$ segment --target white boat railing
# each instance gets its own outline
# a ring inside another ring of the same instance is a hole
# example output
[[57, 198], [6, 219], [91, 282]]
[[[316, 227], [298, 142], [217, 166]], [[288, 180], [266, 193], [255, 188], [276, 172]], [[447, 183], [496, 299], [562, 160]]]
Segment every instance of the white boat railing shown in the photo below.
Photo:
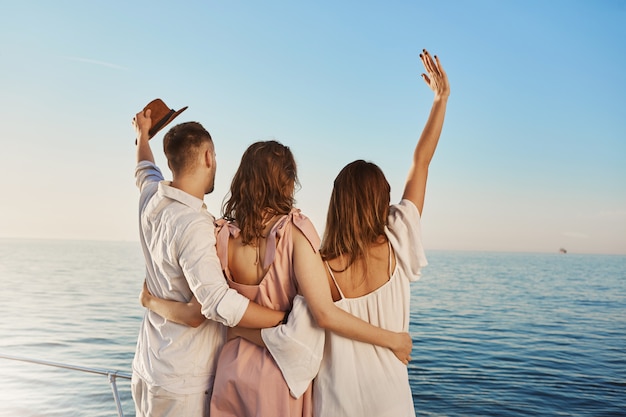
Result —
[[25, 362], [73, 370], [89, 373], [98, 374], [107, 376], [110, 384], [117, 409], [118, 416], [123, 417], [124, 416], [117, 388], [116, 381], [117, 378], [127, 379], [130, 380], [132, 376], [130, 373], [114, 370], [98, 368], [91, 368], [61, 363], [15, 356], [0, 353], [0, 359], [5, 359]]

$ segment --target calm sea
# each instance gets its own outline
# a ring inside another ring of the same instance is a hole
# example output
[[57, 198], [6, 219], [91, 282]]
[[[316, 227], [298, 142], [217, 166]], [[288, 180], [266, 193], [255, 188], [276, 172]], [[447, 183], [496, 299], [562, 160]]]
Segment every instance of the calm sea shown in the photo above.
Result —
[[[417, 415], [426, 416], [626, 416], [626, 256], [499, 253], [434, 251], [427, 253], [430, 264], [424, 271], [422, 280], [413, 286], [412, 332], [414, 347], [409, 371]], [[34, 358], [89, 367], [114, 369], [129, 372], [142, 311], [137, 300], [143, 277], [142, 258], [138, 243], [25, 240], [0, 239], [0, 354]], [[116, 411], [108, 379], [102, 376], [0, 359], [0, 416], [115, 416]], [[117, 380], [126, 417], [135, 415], [128, 381]]]

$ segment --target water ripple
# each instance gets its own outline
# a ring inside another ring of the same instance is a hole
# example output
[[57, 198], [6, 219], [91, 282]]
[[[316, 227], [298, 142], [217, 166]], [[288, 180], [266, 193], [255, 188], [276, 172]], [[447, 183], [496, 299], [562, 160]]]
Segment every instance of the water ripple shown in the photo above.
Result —
[[[415, 344], [408, 369], [417, 416], [479, 416], [518, 417], [525, 416], [626, 416], [626, 257], [591, 255], [516, 254], [457, 252], [429, 252], [429, 265], [423, 272], [423, 279], [412, 286], [411, 334]], [[0, 272], [5, 289], [0, 294], [0, 315], [19, 319], [0, 321], [0, 352], [90, 367], [117, 369], [129, 372], [143, 310], [137, 302], [144, 272], [139, 244], [103, 242], [11, 241], [0, 239]], [[29, 364], [0, 360], [0, 392], [3, 396], [0, 416], [108, 416], [116, 414], [107, 378]], [[132, 417], [134, 410], [128, 381], [118, 380], [125, 414]]]

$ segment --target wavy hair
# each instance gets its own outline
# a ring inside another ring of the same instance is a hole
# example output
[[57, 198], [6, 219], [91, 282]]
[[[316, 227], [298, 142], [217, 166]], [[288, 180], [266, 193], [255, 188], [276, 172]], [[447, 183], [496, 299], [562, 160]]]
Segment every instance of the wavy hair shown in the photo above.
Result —
[[341, 271], [345, 270], [356, 261], [365, 257], [369, 246], [381, 236], [385, 236], [385, 228], [389, 211], [390, 195], [390, 186], [380, 168], [375, 164], [361, 160], [356, 160], [343, 168], [335, 179], [328, 210], [325, 230], [320, 251], [322, 257], [326, 260], [331, 260], [343, 255], [347, 257], [347, 263]]
[[249, 146], [242, 156], [241, 162], [232, 180], [228, 199], [224, 203], [222, 211], [225, 218], [229, 220], [235, 220], [240, 228], [243, 244], [249, 244], [261, 237], [268, 215], [279, 215], [288, 214], [292, 209], [295, 203], [294, 192], [298, 182], [296, 164], [292, 153], [289, 148], [276, 141], [260, 141]]

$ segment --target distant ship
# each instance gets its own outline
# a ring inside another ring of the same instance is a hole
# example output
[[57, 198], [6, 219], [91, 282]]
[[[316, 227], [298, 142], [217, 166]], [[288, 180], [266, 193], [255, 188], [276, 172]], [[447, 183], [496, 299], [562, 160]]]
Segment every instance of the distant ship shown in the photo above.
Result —
[[568, 251], [564, 248], [560, 248], [559, 251], [561, 254], [566, 254], [567, 252]]

